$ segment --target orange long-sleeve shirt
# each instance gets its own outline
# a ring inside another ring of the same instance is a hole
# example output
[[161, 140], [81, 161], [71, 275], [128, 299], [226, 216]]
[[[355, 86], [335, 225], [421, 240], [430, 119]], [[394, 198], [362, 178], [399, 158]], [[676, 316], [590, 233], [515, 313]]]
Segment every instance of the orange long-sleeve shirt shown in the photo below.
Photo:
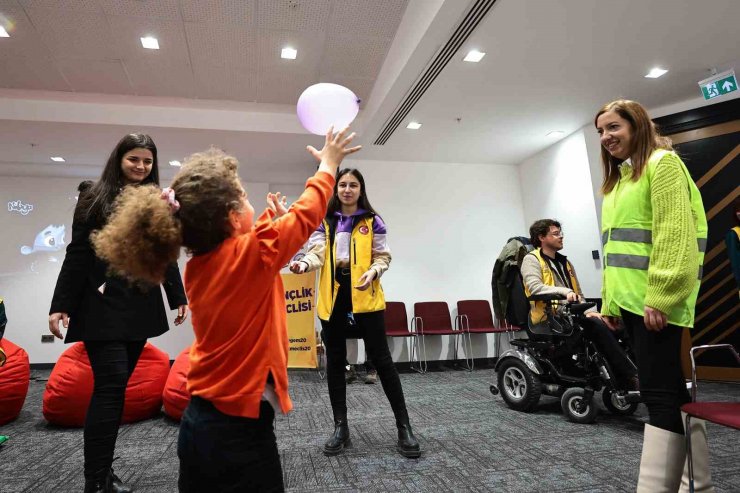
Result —
[[306, 190], [283, 217], [273, 221], [274, 214], [268, 209], [258, 219], [248, 233], [227, 239], [214, 251], [194, 257], [187, 264], [184, 276], [186, 292], [189, 300], [195, 337], [190, 353], [191, 368], [188, 377], [188, 390], [193, 394], [208, 400], [224, 414], [254, 418], [259, 416], [260, 403], [268, 376], [272, 374], [281, 409], [285, 414], [293, 408], [289, 397], [287, 372], [288, 344], [284, 288], [279, 271], [305, 242], [324, 217], [335, 180], [329, 173], [320, 172], [306, 182]]

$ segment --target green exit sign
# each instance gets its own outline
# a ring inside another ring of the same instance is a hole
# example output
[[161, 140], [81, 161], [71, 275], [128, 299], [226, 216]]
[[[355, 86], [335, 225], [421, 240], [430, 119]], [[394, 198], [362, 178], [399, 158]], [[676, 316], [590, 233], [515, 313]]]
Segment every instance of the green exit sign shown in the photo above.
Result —
[[733, 69], [713, 76], [698, 83], [700, 87], [705, 100], [709, 100], [738, 90], [737, 80]]

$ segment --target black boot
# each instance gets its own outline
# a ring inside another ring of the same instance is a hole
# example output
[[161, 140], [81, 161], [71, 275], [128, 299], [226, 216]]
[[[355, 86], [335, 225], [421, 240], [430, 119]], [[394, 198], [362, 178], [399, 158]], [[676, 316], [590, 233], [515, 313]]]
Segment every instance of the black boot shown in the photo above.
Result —
[[338, 455], [343, 449], [351, 446], [349, 430], [346, 416], [335, 417], [335, 428], [333, 434], [330, 438], [324, 445], [324, 453], [327, 455]]
[[110, 477], [103, 474], [102, 478], [86, 478], [85, 482], [84, 493], [110, 493], [112, 492], [111, 488]]
[[420, 457], [421, 453], [419, 444], [417, 440], [414, 436], [407, 417], [404, 422], [397, 422], [398, 432], [398, 438], [397, 449], [400, 454], [408, 458], [416, 458]]
[[108, 478], [110, 487], [109, 491], [112, 493], [133, 493], [134, 489], [122, 483], [122, 482], [114, 473], [111, 467]]

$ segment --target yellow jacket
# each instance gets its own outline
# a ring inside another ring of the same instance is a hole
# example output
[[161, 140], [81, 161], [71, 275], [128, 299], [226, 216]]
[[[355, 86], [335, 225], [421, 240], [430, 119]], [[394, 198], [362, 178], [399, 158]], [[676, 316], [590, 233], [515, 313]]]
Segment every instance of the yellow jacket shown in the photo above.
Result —
[[[362, 275], [371, 269], [377, 273], [369, 288], [365, 290], [351, 289], [352, 297], [352, 312], [357, 313], [365, 313], [385, 310], [385, 298], [379, 278], [388, 267], [391, 259], [390, 252], [386, 245], [381, 251], [374, 247], [376, 236], [385, 235], [385, 226], [380, 218], [372, 214], [364, 213], [353, 219], [353, 225], [350, 233], [349, 256], [349, 264], [351, 284], [354, 287]], [[318, 295], [318, 315], [321, 320], [329, 321], [340, 284], [335, 279], [337, 243], [332, 235], [336, 235], [336, 226], [325, 219], [322, 224], [309, 241], [309, 250], [301, 260], [308, 265], [308, 270], [320, 269]]]

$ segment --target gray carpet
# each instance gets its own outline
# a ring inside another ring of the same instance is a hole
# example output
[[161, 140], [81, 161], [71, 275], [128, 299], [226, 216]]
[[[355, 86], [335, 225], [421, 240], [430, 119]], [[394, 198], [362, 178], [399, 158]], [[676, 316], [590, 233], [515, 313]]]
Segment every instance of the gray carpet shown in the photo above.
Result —
[[[635, 491], [645, 411], [642, 406], [633, 418], [620, 418], [603, 411], [595, 425], [573, 425], [562, 416], [557, 399], [543, 398], [536, 413], [525, 414], [508, 409], [499, 396], [493, 396], [487, 391], [496, 374], [488, 368], [471, 373], [449, 370], [422, 375], [407, 373], [401, 375], [414, 429], [424, 451], [420, 460], [406, 459], [396, 453], [394, 420], [380, 385], [351, 384], [347, 390], [353, 447], [337, 457], [328, 458], [319, 450], [331, 431], [331, 416], [326, 386], [313, 372], [291, 371], [291, 393], [296, 410], [287, 417], [277, 418], [276, 429], [287, 491], [295, 492], [338, 491], [407, 492], [425, 491], [580, 492]], [[29, 395], [19, 419], [1, 428], [0, 433], [12, 436], [0, 449], [0, 492], [61, 492], [82, 490], [82, 429], [62, 429], [48, 426], [41, 414], [41, 401], [48, 372], [34, 371]], [[122, 479], [136, 486], [138, 492], [176, 492], [178, 462], [176, 454], [177, 425], [162, 416], [122, 427], [117, 444], [115, 470]], [[717, 492], [740, 492], [740, 433], [710, 425], [711, 465]], [[713, 400], [740, 400], [740, 385], [707, 383], [700, 386], [702, 397]]]

